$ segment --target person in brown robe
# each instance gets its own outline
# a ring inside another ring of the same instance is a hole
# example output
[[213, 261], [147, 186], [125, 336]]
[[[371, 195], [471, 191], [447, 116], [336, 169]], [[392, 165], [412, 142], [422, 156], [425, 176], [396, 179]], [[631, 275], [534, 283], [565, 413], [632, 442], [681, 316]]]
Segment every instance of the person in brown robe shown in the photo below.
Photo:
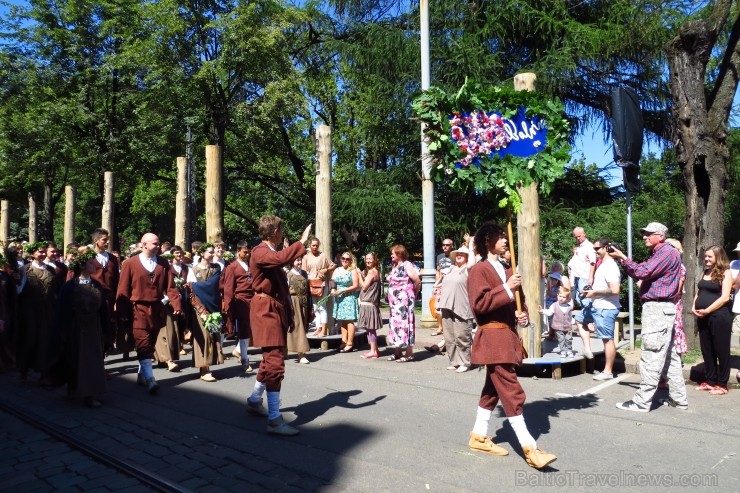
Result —
[[223, 297], [223, 309], [226, 314], [231, 326], [238, 336], [238, 346], [232, 354], [236, 355], [240, 358], [242, 367], [245, 373], [251, 373], [253, 370], [249, 362], [248, 349], [251, 337], [250, 303], [254, 295], [254, 291], [252, 286], [253, 276], [249, 268], [249, 263], [251, 256], [251, 249], [247, 241], [242, 241], [237, 244], [237, 259], [226, 266], [222, 275]]
[[[222, 351], [221, 333], [216, 334], [209, 331], [206, 326], [205, 319], [212, 311], [207, 309], [204, 304], [205, 300], [201, 300], [194, 292], [192, 285], [195, 283], [208, 281], [217, 274], [220, 276], [222, 272], [219, 264], [213, 262], [215, 249], [212, 243], [208, 242], [202, 245], [199, 250], [200, 259], [198, 263], [192, 266], [188, 274], [188, 282], [191, 286], [190, 300], [194, 310], [194, 314], [191, 328], [192, 334], [193, 360], [193, 366], [199, 369], [201, 380], [208, 382], [216, 382], [217, 378], [211, 373], [210, 367], [225, 363]], [[217, 296], [220, 300], [220, 292], [214, 293], [209, 288], [208, 292], [213, 296]], [[217, 289], [222, 284], [219, 276]], [[219, 299], [217, 310], [221, 308], [221, 303]]]
[[171, 266], [170, 273], [174, 283], [179, 292], [183, 313], [175, 315], [172, 305], [167, 298], [165, 305], [166, 321], [165, 326], [161, 327], [158, 334], [155, 349], [155, 359], [160, 364], [166, 364], [169, 372], [177, 372], [181, 369], [175, 361], [179, 359], [181, 344], [181, 335], [184, 329], [186, 308], [184, 302], [187, 298], [186, 293], [185, 283], [189, 269], [183, 262], [184, 252], [178, 245], [169, 249], [169, 253], [160, 256], [169, 261]]
[[308, 324], [311, 318], [312, 305], [311, 294], [309, 289], [307, 273], [302, 268], [302, 258], [298, 257], [293, 262], [292, 268], [287, 274], [291, 298], [292, 308], [294, 316], [294, 330], [287, 335], [287, 353], [297, 353], [297, 361], [302, 364], [309, 364], [309, 360], [305, 357], [305, 353], [310, 351], [309, 342], [307, 336]]
[[84, 404], [89, 407], [100, 407], [101, 403], [94, 397], [106, 392], [106, 377], [102, 342], [105, 335], [110, 332], [109, 315], [103, 288], [98, 282], [90, 277], [96, 268], [93, 264], [96, 254], [92, 249], [79, 254], [75, 261], [70, 264], [70, 272], [73, 272], [73, 279], [65, 283], [60, 292], [58, 304], [57, 321], [64, 345], [66, 368], [66, 380], [69, 396], [79, 395], [83, 397]]
[[19, 305], [17, 342], [17, 358], [21, 381], [26, 381], [30, 369], [42, 374], [39, 383], [44, 384], [60, 383], [51, 378], [57, 371], [61, 362], [61, 352], [53, 330], [53, 312], [56, 306], [58, 291], [58, 280], [55, 269], [44, 263], [48, 242], [37, 242], [26, 246], [26, 253], [31, 254], [32, 261], [23, 267], [20, 293], [18, 301]]
[[505, 268], [498, 259], [507, 249], [507, 239], [502, 227], [491, 223], [484, 223], [475, 235], [474, 243], [476, 252], [482, 256], [482, 260], [470, 269], [467, 288], [470, 304], [479, 326], [472, 344], [471, 364], [485, 365], [486, 377], [479, 401], [475, 424], [470, 434], [469, 445], [471, 449], [501, 456], [508, 455], [508, 451], [494, 443], [488, 435], [489, 422], [492, 412], [499, 400], [523, 450], [525, 459], [530, 466], [541, 469], [556, 460], [556, 456], [537, 448], [536, 441], [530, 434], [524, 421], [523, 408], [526, 396], [517, 378], [515, 367], [521, 364], [523, 357], [522, 345], [516, 329], [517, 325], [526, 326], [530, 323], [526, 307], [522, 303], [522, 312], [516, 312], [515, 292], [519, 292], [523, 303], [523, 294], [521, 290], [521, 275], [513, 273], [511, 267]]
[[115, 309], [116, 294], [119, 280], [120, 266], [117, 257], [108, 252], [109, 244], [109, 232], [102, 228], [97, 228], [91, 233], [91, 238], [96, 255], [92, 262], [94, 269], [90, 277], [99, 283], [102, 288], [108, 314], [108, 318], [111, 329], [108, 335], [103, 341], [105, 352], [113, 347], [114, 340], [117, 336], [117, 347], [125, 356], [134, 349], [132, 334], [126, 331], [119, 333], [116, 329]]
[[154, 233], [147, 233], [142, 238], [142, 250], [140, 254], [130, 257], [123, 263], [117, 292], [116, 305], [121, 323], [131, 323], [139, 365], [137, 383], [147, 387], [150, 394], [155, 395], [159, 388], [152, 371], [152, 359], [155, 350], [156, 338], [160, 328], [165, 324], [165, 306], [161, 301], [167, 296], [176, 315], [182, 312], [178, 291], [171, 276], [169, 263], [157, 256], [159, 249], [159, 239]]
[[[311, 228], [310, 223], [305, 229], [299, 241], [278, 251], [278, 247], [283, 241], [283, 221], [277, 216], [268, 215], [260, 218], [259, 225], [259, 233], [263, 241], [253, 249], [249, 267], [253, 275], [253, 286], [255, 294], [250, 307], [250, 319], [254, 346], [262, 347], [263, 360], [260, 365], [253, 391], [247, 401], [247, 412], [268, 418], [267, 433], [288, 436], [299, 434], [297, 429], [285, 423], [280, 413], [280, 391], [285, 369], [284, 354], [287, 333], [293, 330], [293, 316], [288, 283], [283, 267], [297, 257], [306, 254], [305, 243], [308, 239]], [[262, 404], [262, 394], [267, 391], [267, 411]]]

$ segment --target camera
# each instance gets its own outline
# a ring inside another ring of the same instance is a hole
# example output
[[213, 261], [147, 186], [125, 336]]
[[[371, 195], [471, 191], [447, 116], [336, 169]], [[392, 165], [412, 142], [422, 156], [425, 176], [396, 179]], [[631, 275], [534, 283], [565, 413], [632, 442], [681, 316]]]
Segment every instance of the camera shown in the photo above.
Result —
[[586, 295], [585, 291], [589, 291], [593, 289], [591, 285], [585, 285], [579, 292], [579, 302], [580, 300], [581, 304], [586, 297]]
[[606, 245], [606, 249], [607, 253], [614, 253], [616, 249], [621, 251], [621, 247], [616, 243], [610, 243]]

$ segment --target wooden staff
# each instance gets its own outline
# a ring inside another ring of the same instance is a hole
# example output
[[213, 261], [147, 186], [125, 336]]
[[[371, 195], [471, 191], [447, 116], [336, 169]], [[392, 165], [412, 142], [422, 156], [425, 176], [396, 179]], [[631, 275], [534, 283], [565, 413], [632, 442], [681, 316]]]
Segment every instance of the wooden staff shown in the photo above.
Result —
[[[508, 214], [507, 230], [508, 236], [508, 243], [509, 249], [511, 253], [511, 264], [512, 272], [516, 275], [517, 267], [516, 258], [514, 246], [514, 242], [512, 226], [511, 212], [511, 208], [509, 207], [507, 208]], [[515, 298], [517, 309], [517, 313], [522, 313], [522, 306], [520, 294], [520, 287], [515, 292]]]

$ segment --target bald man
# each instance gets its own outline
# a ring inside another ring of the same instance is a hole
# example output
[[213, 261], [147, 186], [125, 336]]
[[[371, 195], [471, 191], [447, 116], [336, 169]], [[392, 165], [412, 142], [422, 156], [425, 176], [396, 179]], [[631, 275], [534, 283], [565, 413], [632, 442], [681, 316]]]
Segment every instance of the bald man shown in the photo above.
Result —
[[152, 362], [158, 330], [166, 324], [165, 306], [162, 301], [167, 296], [176, 316], [181, 313], [180, 295], [169, 272], [171, 267], [167, 261], [158, 257], [160, 247], [159, 238], [154, 233], [147, 233], [141, 238], [142, 249], [141, 253], [123, 262], [117, 291], [116, 306], [122, 323], [131, 324], [139, 366], [137, 383], [146, 387], [152, 396], [160, 389], [153, 376]]

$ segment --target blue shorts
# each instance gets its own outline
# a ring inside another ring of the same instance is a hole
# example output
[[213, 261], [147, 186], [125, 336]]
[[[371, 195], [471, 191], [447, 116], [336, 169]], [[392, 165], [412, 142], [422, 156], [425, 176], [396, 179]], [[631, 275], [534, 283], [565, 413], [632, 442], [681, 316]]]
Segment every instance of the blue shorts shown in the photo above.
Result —
[[[583, 307], [579, 313], [574, 316], [575, 320], [579, 323], [584, 324], [594, 323], [593, 307], [590, 303]], [[591, 299], [588, 300], [591, 301]]]
[[614, 339], [614, 333], [616, 320], [619, 313], [619, 309], [593, 308], [591, 310], [595, 324], [597, 337], [601, 339]]

